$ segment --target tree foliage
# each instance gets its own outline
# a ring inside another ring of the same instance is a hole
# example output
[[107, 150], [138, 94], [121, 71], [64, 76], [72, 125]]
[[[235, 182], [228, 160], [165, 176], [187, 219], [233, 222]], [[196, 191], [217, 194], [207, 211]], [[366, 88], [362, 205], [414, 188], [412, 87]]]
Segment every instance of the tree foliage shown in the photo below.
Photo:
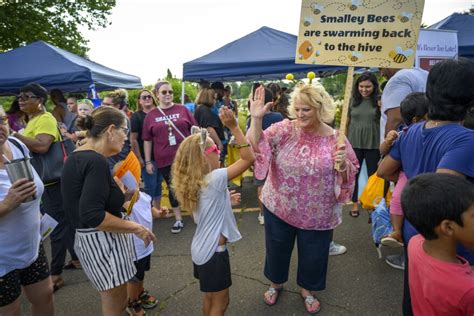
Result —
[[80, 32], [79, 25], [90, 30], [94, 30], [100, 27], [104, 27], [109, 24], [108, 19], [112, 9], [116, 4], [116, 0], [96, 1], [90, 0], [82, 1], [62, 0], [58, 1], [48, 0], [35, 1], [13, 0], [0, 1], [0, 52], [20, 47], [37, 40], [42, 40], [81, 56], [85, 56], [89, 48], [87, 47], [88, 41]]

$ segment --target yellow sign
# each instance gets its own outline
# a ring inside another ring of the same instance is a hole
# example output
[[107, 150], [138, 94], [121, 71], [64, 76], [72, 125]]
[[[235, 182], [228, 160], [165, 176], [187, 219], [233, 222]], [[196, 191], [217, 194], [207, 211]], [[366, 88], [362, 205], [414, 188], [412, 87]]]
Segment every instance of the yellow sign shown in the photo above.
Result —
[[302, 64], [337, 65], [341, 66], [399, 68], [409, 68], [413, 67], [418, 36], [425, 0], [302, 0], [302, 7], [295, 62]]

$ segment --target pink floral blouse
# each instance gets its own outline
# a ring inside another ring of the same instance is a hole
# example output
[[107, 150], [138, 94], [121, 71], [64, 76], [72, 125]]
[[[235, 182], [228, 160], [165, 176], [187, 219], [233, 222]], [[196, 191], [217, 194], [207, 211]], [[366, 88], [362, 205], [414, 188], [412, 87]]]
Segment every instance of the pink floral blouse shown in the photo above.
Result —
[[255, 175], [257, 179], [263, 179], [268, 171], [268, 175], [262, 193], [263, 204], [274, 214], [281, 219], [291, 225], [301, 229], [312, 230], [332, 230], [342, 222], [342, 204], [349, 201], [354, 190], [355, 178], [359, 165], [353, 149], [346, 138], [347, 174], [347, 181], [343, 182], [342, 176], [334, 168], [334, 158], [337, 142], [337, 132], [330, 136], [322, 136], [306, 133], [300, 129], [292, 122], [286, 119], [273, 125], [264, 131], [260, 140], [255, 165]]

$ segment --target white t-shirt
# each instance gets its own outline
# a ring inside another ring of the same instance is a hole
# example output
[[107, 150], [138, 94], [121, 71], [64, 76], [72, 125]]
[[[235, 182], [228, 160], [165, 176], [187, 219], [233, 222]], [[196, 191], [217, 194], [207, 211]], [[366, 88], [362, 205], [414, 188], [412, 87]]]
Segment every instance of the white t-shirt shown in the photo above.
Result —
[[[130, 220], [136, 223], [143, 225], [151, 231], [153, 230], [153, 220], [151, 208], [151, 197], [145, 193], [140, 192], [139, 198], [134, 205], [132, 211], [130, 215]], [[137, 258], [137, 261], [151, 254], [154, 250], [153, 241], [146, 248], [143, 241], [134, 234], [132, 234]]]
[[201, 190], [196, 211], [193, 214], [194, 220], [197, 226], [192, 242], [191, 249], [191, 253], [193, 262], [198, 265], [202, 265], [209, 261], [217, 249], [219, 240], [221, 234], [226, 238], [228, 242], [234, 242], [240, 240], [242, 237], [237, 227], [236, 221], [232, 209], [230, 199], [230, 194], [227, 187], [228, 180], [226, 167], [214, 170], [207, 175], [205, 180], [208, 185]]
[[[32, 167], [36, 189], [36, 198], [32, 201], [23, 203], [6, 215], [0, 218], [0, 277], [14, 270], [29, 267], [37, 258], [41, 239], [40, 232], [40, 223], [41, 219], [40, 206], [41, 197], [44, 190], [44, 186], [36, 171]], [[12, 184], [11, 183], [7, 174], [6, 169], [0, 169], [0, 200], [4, 200]], [[24, 158], [23, 154], [13, 143], [9, 141], [9, 145], [12, 151], [14, 159]], [[15, 139], [21, 145], [26, 156], [29, 157], [29, 151], [25, 145], [20, 141]]]
[[393, 108], [398, 108], [407, 95], [414, 92], [425, 92], [428, 72], [422, 69], [416, 68], [411, 69], [404, 69], [400, 70], [391, 78], [389, 80], [386, 85], [382, 95], [382, 105], [380, 123], [380, 143], [384, 142], [385, 134], [385, 128], [387, 121], [386, 111]]

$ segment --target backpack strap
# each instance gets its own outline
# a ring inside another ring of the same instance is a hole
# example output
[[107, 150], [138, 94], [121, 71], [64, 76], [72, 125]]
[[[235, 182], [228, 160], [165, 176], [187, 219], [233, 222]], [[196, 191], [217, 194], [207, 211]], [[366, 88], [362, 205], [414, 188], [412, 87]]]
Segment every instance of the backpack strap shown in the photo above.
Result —
[[23, 148], [19, 142], [13, 137], [8, 137], [8, 140], [16, 147], [21, 151], [24, 158], [30, 158], [28, 157], [27, 157]]

